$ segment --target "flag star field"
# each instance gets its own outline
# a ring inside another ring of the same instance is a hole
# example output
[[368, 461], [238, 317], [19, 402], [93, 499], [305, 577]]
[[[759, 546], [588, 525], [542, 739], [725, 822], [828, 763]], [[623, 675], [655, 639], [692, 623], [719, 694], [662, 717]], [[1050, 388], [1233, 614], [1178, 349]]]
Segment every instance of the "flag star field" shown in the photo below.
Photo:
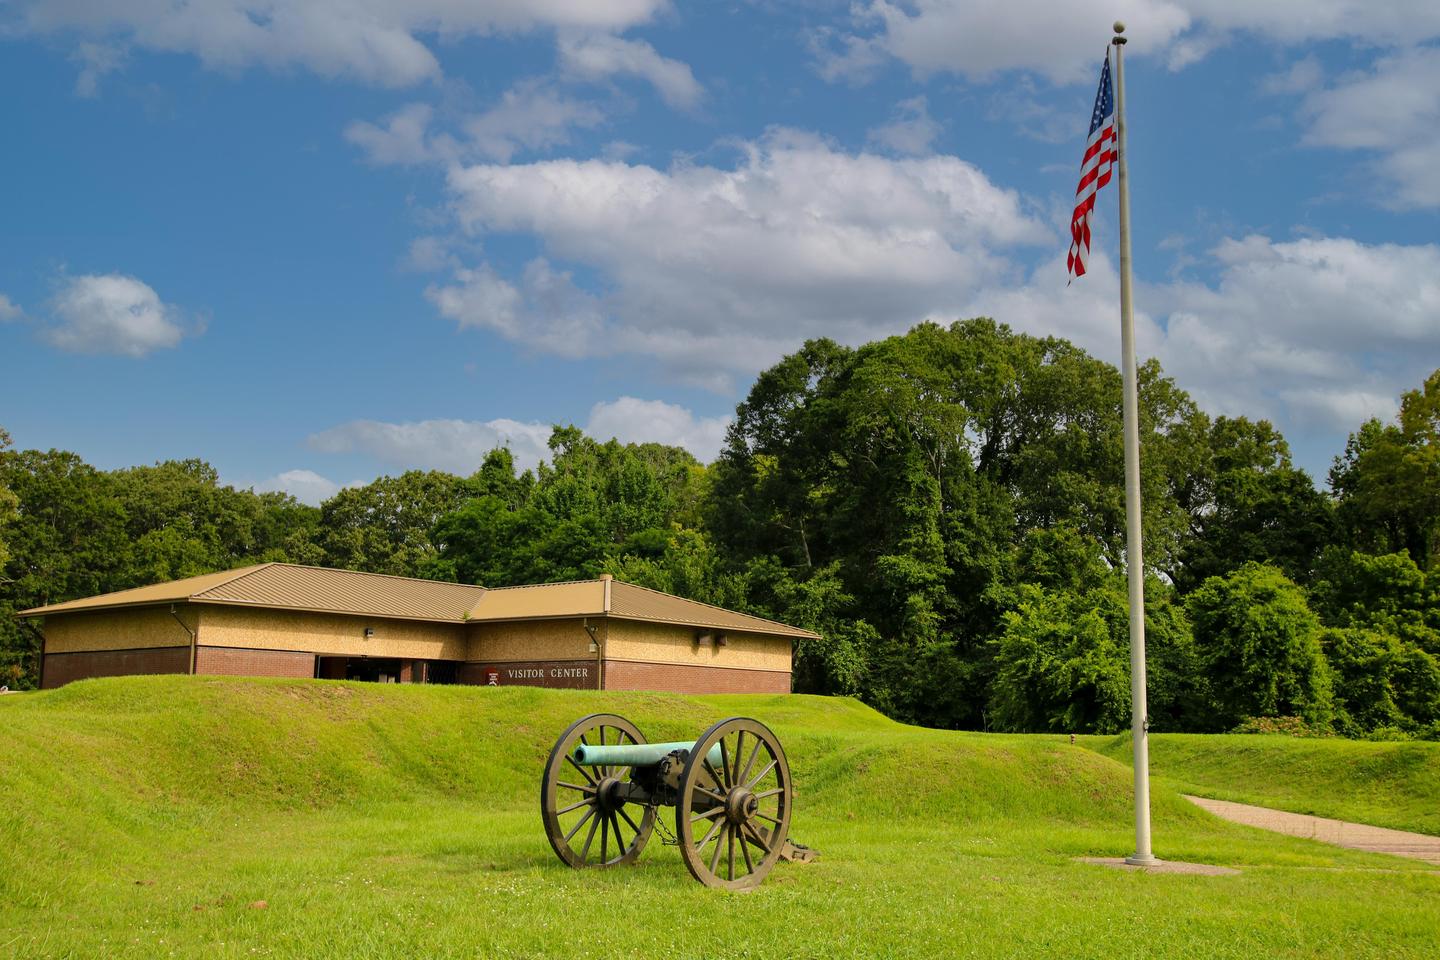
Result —
[[1113, 20], [1126, 20], [1125, 70], [1138, 355], [1155, 359], [1208, 413], [1270, 418], [1317, 482], [1364, 419], [1394, 416], [1398, 399], [1440, 364], [1440, 4], [1347, 0], [1236, 5], [1207, 0], [978, 4], [952, 0], [739, 0], [726, 4], [630, 0], [335, 0], [198, 0], [182, 5], [120, 0], [99, 4], [16, 0], [0, 11], [0, 179], [0, 423], [21, 447], [70, 449], [102, 469], [190, 456], [214, 463], [224, 481], [319, 501], [344, 485], [415, 467], [468, 473], [498, 443], [528, 467], [543, 457], [551, 424], [574, 424], [601, 438], [680, 444], [708, 462], [756, 374], [812, 337], [859, 344], [921, 323], [987, 315], [1027, 333], [1065, 337], [1108, 362], [1119, 362], [1116, 189], [1096, 192], [1080, 276], [1070, 283], [1082, 195], [1074, 192]]

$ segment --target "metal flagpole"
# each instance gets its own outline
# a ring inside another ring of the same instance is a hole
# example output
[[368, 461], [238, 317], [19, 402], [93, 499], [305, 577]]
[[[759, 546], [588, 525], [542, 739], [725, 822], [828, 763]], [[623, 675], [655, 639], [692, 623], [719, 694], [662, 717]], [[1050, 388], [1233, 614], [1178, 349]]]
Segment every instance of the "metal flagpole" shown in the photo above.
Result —
[[1118, 162], [1120, 291], [1123, 383], [1123, 404], [1129, 610], [1132, 704], [1132, 722], [1136, 850], [1125, 862], [1138, 865], [1156, 862], [1151, 849], [1148, 754], [1148, 716], [1146, 694], [1145, 620], [1137, 382], [1132, 304], [1127, 132], [1123, 59], [1124, 23], [1114, 23], [1116, 114]]

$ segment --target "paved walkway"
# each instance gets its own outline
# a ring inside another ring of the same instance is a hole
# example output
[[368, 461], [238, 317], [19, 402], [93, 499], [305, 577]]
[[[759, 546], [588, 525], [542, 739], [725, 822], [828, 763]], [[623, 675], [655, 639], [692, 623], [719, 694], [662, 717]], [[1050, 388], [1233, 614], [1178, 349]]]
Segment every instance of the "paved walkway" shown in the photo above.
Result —
[[1440, 837], [1280, 811], [1258, 806], [1209, 799], [1186, 795], [1187, 799], [1208, 811], [1225, 819], [1259, 828], [1333, 844], [1348, 848], [1415, 858], [1440, 867]]

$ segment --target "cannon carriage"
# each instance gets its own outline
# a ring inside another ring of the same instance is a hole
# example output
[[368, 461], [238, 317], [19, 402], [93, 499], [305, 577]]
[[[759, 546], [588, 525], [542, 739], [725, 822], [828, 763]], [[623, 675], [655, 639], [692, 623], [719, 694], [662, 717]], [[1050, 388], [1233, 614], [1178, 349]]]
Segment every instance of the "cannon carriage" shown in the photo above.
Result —
[[[708, 886], [742, 891], [758, 885], [779, 859], [811, 860], [814, 852], [787, 840], [795, 792], [784, 750], [770, 729], [755, 719], [735, 716], [712, 725], [697, 741], [650, 744], [632, 722], [614, 714], [595, 714], [576, 721], [560, 736], [548, 757], [542, 780], [541, 809], [548, 840], [561, 860], [572, 867], [615, 866], [634, 862], [657, 827], [666, 843], [676, 844], [691, 875]], [[660, 807], [674, 807], [674, 832], [671, 836], [660, 817]]]

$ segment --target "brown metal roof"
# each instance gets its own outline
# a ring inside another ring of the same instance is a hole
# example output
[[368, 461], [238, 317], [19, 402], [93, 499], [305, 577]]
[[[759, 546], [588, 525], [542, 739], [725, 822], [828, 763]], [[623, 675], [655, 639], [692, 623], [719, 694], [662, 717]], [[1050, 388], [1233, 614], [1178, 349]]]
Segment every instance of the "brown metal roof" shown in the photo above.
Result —
[[373, 616], [423, 620], [462, 621], [468, 611], [486, 591], [477, 586], [327, 568], [300, 566], [276, 563], [263, 566], [194, 596], [194, 601], [322, 611]]
[[420, 620], [463, 621], [466, 613], [485, 592], [481, 587], [336, 569], [269, 563], [26, 610], [20, 616], [33, 616], [172, 602], [212, 603]]
[[803, 638], [817, 637], [812, 632], [774, 621], [683, 598], [620, 581], [612, 581], [609, 614], [614, 617], [655, 622], [675, 623], [716, 628], [726, 630]]
[[470, 610], [467, 618], [471, 621], [487, 621], [605, 615], [603, 580], [590, 580], [487, 589]]
[[181, 602], [233, 605], [429, 621], [484, 622], [599, 616], [794, 637], [811, 637], [816, 635], [795, 627], [606, 578], [593, 580], [491, 589], [468, 585], [281, 563], [269, 563], [29, 609], [18, 614], [25, 617]]
[[115, 592], [23, 610], [17, 615], [23, 617], [57, 613], [187, 601], [193, 596], [266, 566], [262, 564]]

